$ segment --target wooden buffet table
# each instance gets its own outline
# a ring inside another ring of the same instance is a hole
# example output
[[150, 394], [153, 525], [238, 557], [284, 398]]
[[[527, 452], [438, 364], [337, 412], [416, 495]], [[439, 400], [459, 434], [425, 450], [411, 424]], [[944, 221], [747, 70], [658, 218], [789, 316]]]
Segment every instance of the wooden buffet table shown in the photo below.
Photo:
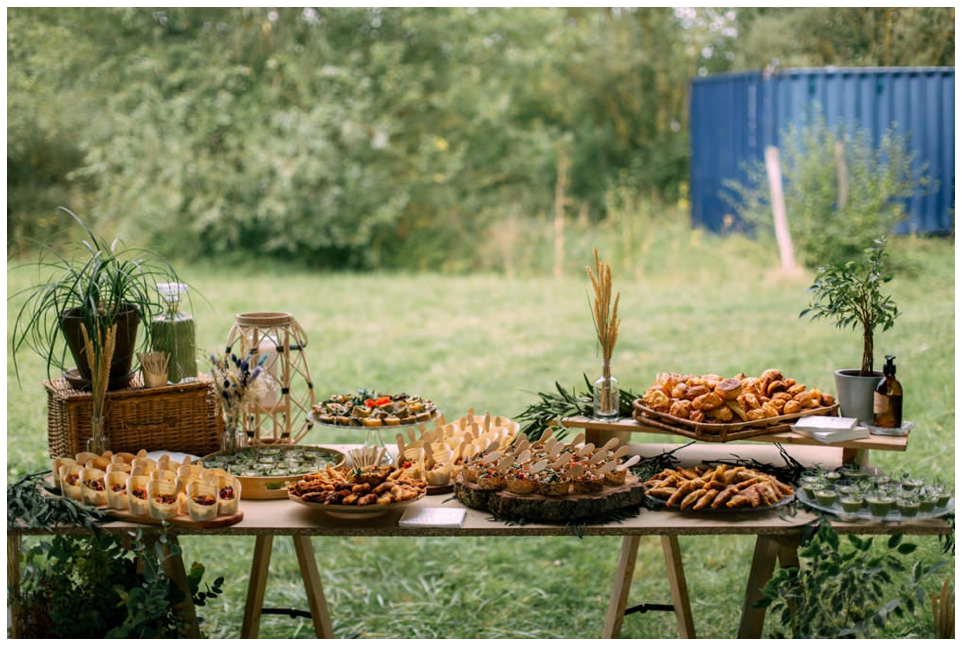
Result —
[[[678, 536], [723, 535], [748, 535], [756, 537], [753, 559], [747, 579], [738, 638], [760, 638], [765, 611], [752, 608], [765, 582], [771, 577], [777, 560], [784, 565], [797, 563], [797, 551], [802, 527], [817, 518], [800, 505], [796, 516], [782, 518], [777, 510], [758, 512], [732, 512], [713, 516], [669, 511], [654, 512], [643, 509], [633, 518], [604, 525], [589, 525], [579, 528], [582, 536], [623, 536], [623, 540], [602, 636], [618, 638], [626, 608], [640, 539], [644, 536], [660, 536], [680, 637], [695, 637], [694, 628]], [[468, 509], [461, 528], [420, 527], [415, 529], [399, 527], [400, 508], [371, 519], [340, 519], [287, 500], [242, 500], [243, 520], [236, 525], [213, 529], [171, 528], [175, 541], [177, 535], [210, 535], [255, 536], [255, 544], [241, 637], [256, 637], [258, 633], [274, 536], [290, 536], [293, 540], [317, 637], [334, 637], [331, 623], [311, 540], [312, 536], [493, 536], [500, 537], [573, 535], [572, 527], [540, 524], [508, 524], [492, 521], [490, 513]], [[679, 449], [675, 454], [684, 465], [733, 456], [762, 460], [777, 465], [782, 461], [775, 445], [756, 442], [752, 444], [695, 444]], [[938, 519], [896, 523], [873, 521], [835, 522], [837, 531], [862, 534], [888, 534], [898, 531], [918, 535], [951, 534], [950, 524]], [[828, 445], [808, 446], [788, 442], [785, 448], [799, 462], [833, 468], [841, 464], [841, 453]], [[22, 534], [42, 534], [42, 530], [8, 529], [8, 566], [19, 563], [19, 545]], [[412, 507], [461, 507], [448, 493], [423, 498]], [[631, 444], [632, 452], [648, 457], [680, 447], [676, 444]], [[102, 528], [107, 533], [123, 533], [132, 526], [128, 523], [113, 522]], [[592, 427], [593, 431], [606, 431], [588, 420], [563, 420], [566, 426]], [[174, 561], [173, 580], [183, 582], [183, 561]], [[80, 533], [84, 531], [74, 527], [57, 531]], [[146, 534], [156, 528], [142, 526]], [[196, 619], [189, 607], [188, 618]], [[633, 421], [631, 431], [640, 430]], [[334, 446], [341, 451], [351, 447]]]

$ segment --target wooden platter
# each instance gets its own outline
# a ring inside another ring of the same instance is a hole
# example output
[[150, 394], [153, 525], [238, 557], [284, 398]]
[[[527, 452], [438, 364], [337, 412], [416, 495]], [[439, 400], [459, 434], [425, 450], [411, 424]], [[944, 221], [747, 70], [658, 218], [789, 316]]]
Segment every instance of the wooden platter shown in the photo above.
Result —
[[116, 520], [142, 524], [161, 526], [165, 523], [175, 527], [210, 529], [232, 526], [243, 520], [244, 516], [243, 510], [238, 510], [235, 514], [218, 516], [210, 520], [202, 521], [192, 520], [189, 516], [181, 515], [165, 520], [156, 519], [150, 516], [136, 515], [126, 511], [107, 508], [99, 508], [110, 517]]
[[791, 422], [806, 416], [834, 414], [838, 407], [837, 403], [830, 406], [804, 410], [796, 413], [754, 421], [734, 423], [716, 423], [696, 422], [651, 409], [643, 404], [638, 398], [633, 403], [634, 412], [633, 417], [638, 423], [701, 441], [714, 442], [725, 442], [745, 439], [757, 436], [766, 435], [792, 430]]
[[551, 497], [538, 494], [517, 494], [504, 490], [493, 491], [481, 489], [477, 484], [465, 482], [459, 473], [454, 482], [454, 491], [459, 501], [468, 507], [490, 512], [498, 516], [524, 519], [535, 522], [554, 523], [564, 523], [601, 517], [610, 512], [637, 507], [643, 504], [645, 493], [641, 482], [632, 474], [627, 474], [625, 484], [616, 486], [606, 486], [601, 492], [594, 494], [572, 494], [562, 497]]

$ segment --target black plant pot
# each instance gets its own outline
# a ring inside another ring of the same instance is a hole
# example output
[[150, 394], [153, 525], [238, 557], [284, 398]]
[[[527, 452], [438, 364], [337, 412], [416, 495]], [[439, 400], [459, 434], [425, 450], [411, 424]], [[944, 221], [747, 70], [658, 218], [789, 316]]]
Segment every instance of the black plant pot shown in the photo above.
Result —
[[[133, 359], [136, 349], [137, 330], [141, 319], [138, 308], [127, 304], [116, 317], [117, 328], [115, 349], [111, 364], [108, 391], [127, 387], [134, 374], [132, 369]], [[61, 313], [61, 327], [69, 349], [77, 367], [76, 372], [70, 371], [64, 375], [75, 389], [89, 390], [91, 386], [91, 371], [84, 347], [84, 340], [81, 328], [84, 318], [80, 313], [80, 308], [73, 308]]]

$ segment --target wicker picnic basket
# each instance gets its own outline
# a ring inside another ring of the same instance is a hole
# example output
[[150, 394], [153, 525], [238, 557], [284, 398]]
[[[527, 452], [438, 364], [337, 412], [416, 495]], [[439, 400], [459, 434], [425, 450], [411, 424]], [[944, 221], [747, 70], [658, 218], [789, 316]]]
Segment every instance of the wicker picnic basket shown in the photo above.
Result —
[[[224, 427], [217, 394], [212, 387], [211, 377], [200, 374], [197, 381], [144, 388], [142, 376], [138, 371], [127, 388], [107, 391], [105, 405], [106, 431], [110, 450], [136, 453], [140, 450], [181, 452], [201, 456], [220, 450], [220, 438]], [[90, 391], [75, 390], [64, 378], [43, 382], [47, 392], [48, 412], [48, 444], [51, 457], [71, 457], [86, 450], [86, 442], [90, 438], [92, 408]]]

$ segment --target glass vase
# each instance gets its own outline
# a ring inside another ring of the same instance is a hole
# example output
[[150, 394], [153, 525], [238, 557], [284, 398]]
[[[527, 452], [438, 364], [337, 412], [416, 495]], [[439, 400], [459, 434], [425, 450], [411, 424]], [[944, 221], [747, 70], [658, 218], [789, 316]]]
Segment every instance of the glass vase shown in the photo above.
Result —
[[221, 450], [226, 453], [231, 453], [237, 451], [241, 446], [241, 434], [243, 431], [241, 427], [239, 415], [226, 413], [224, 415], [224, 429], [221, 438]]
[[102, 455], [109, 450], [105, 426], [105, 417], [102, 415], [94, 415], [91, 420], [91, 436], [87, 442], [87, 451], [98, 455]]
[[618, 380], [612, 376], [610, 362], [602, 362], [602, 375], [595, 381], [593, 389], [593, 411], [595, 420], [610, 421], [617, 419], [620, 415], [620, 392]]

